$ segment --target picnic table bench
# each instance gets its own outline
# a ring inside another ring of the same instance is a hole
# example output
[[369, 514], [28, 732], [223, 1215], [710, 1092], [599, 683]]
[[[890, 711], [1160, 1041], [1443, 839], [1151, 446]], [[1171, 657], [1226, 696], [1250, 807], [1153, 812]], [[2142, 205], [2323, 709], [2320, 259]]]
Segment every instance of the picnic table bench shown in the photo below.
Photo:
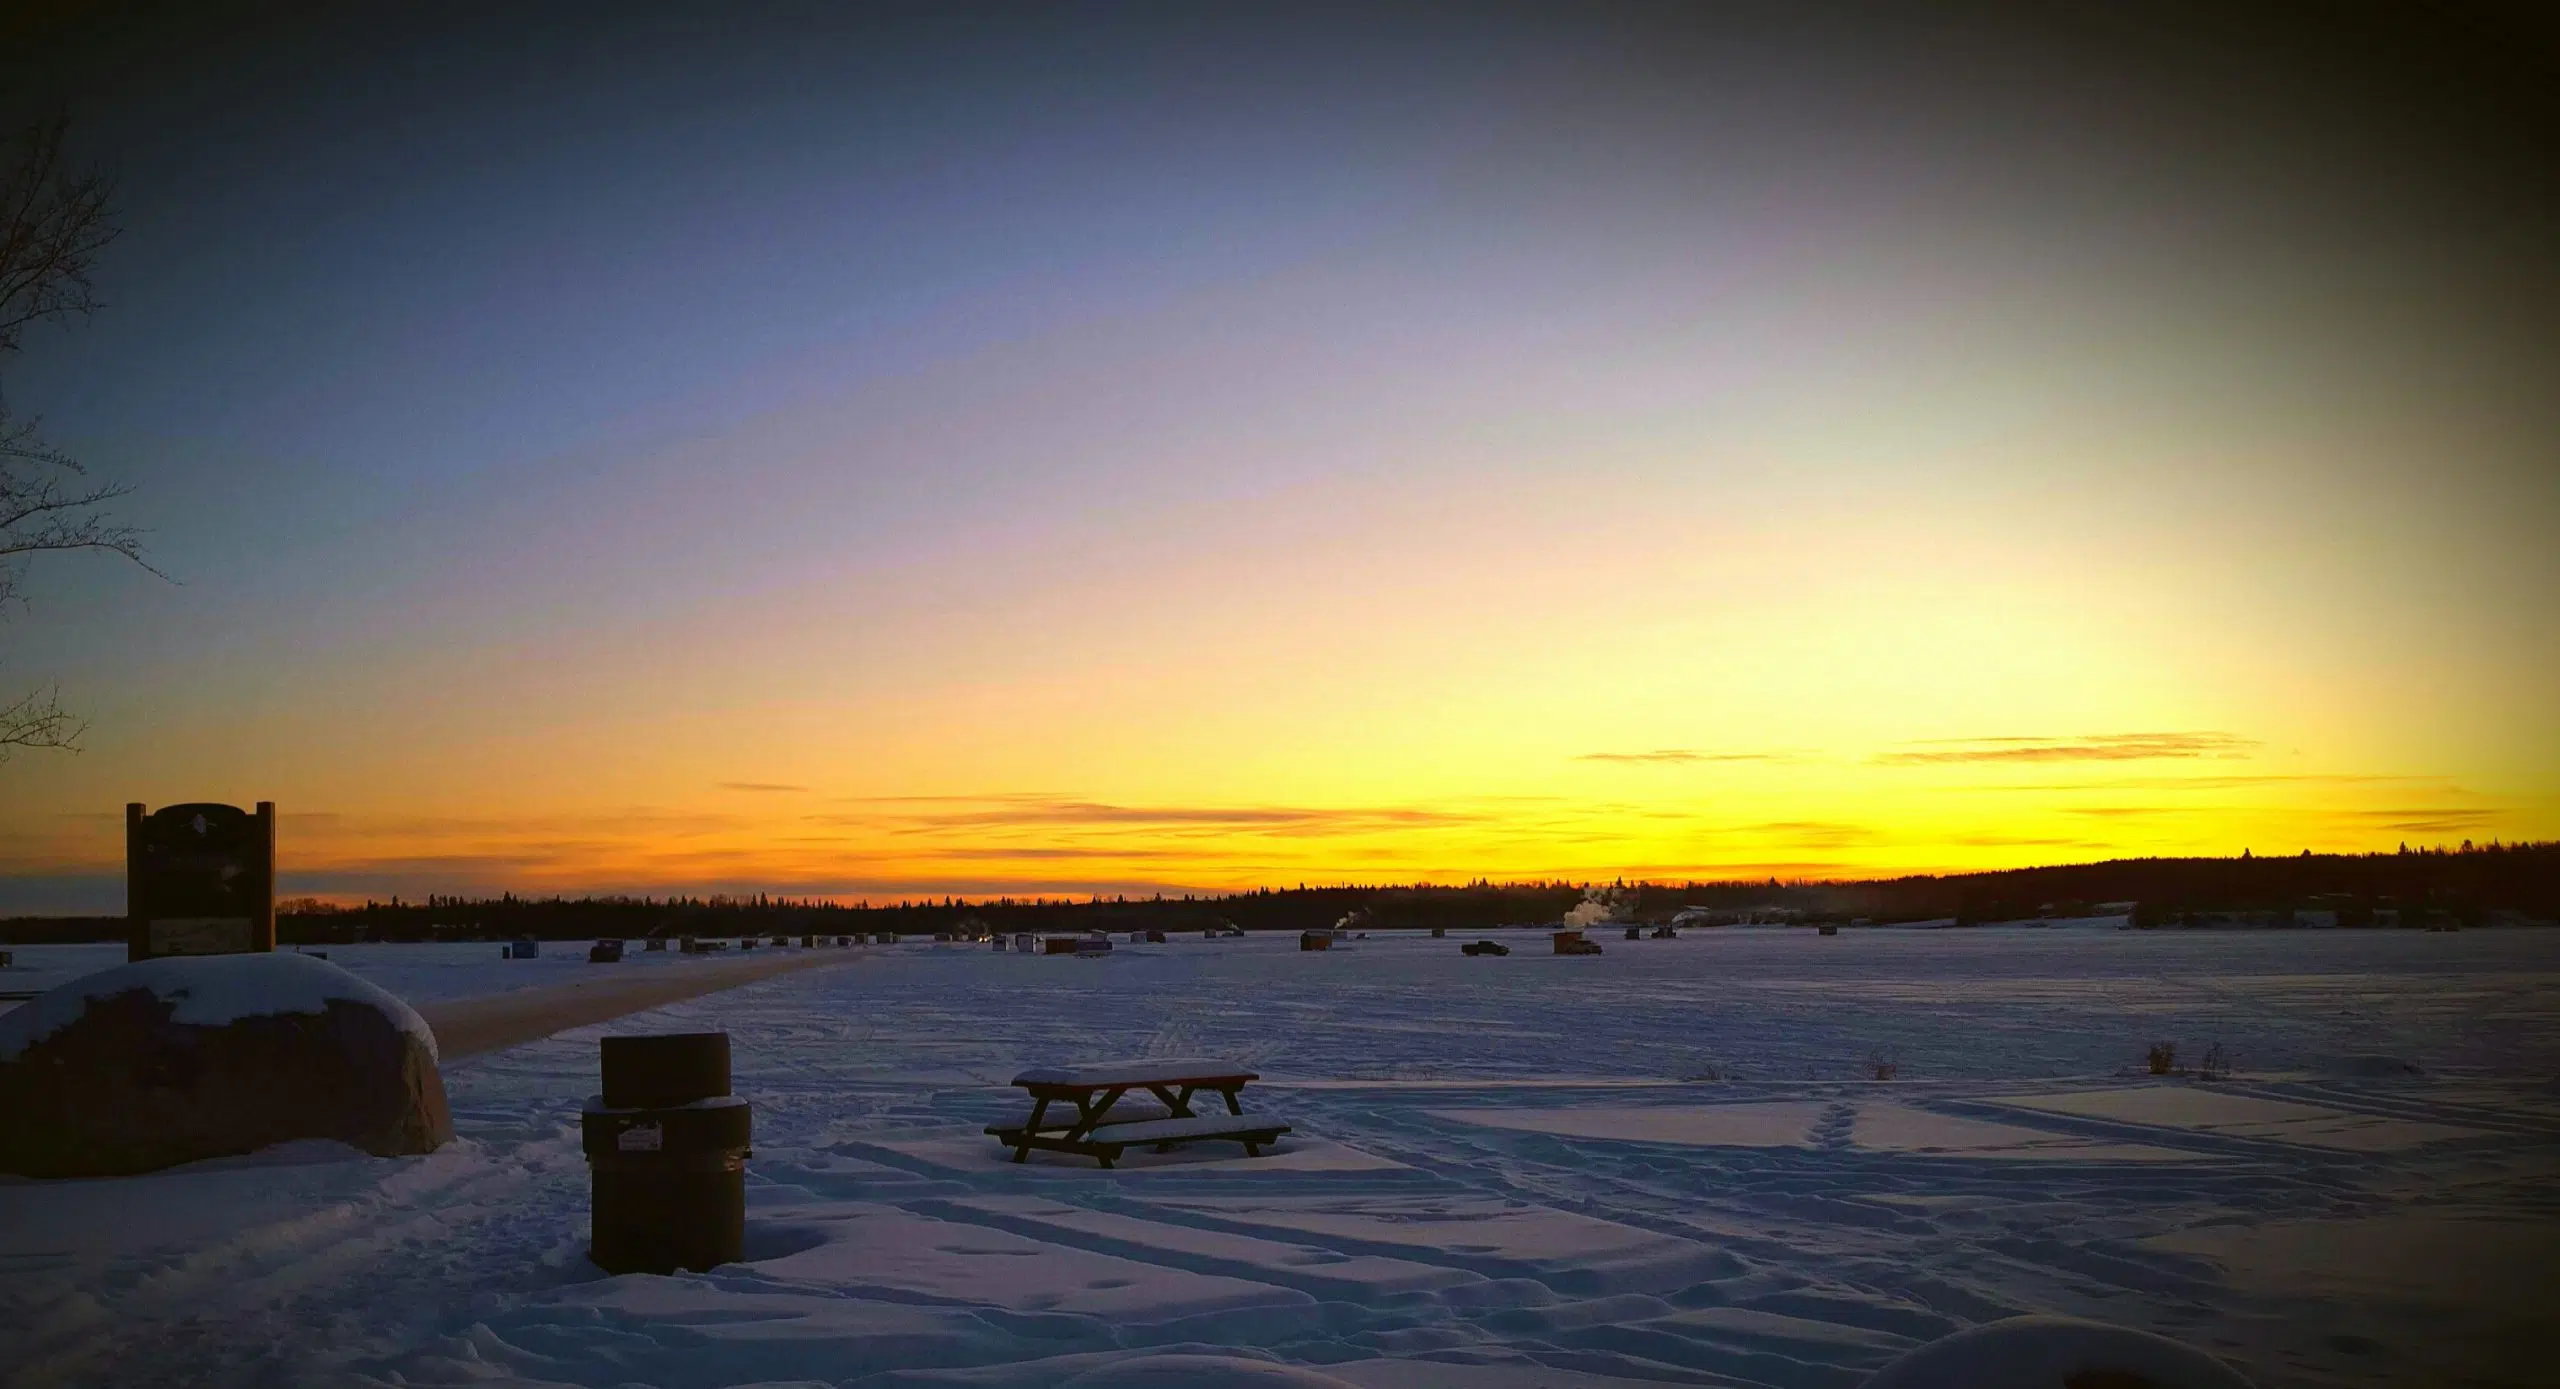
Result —
[[[1257, 1074], [1228, 1061], [1184, 1058], [1118, 1062], [1024, 1071], [1012, 1080], [1034, 1100], [1030, 1117], [1016, 1124], [989, 1124], [985, 1131], [1014, 1149], [1014, 1162], [1024, 1162], [1033, 1148], [1094, 1157], [1106, 1170], [1130, 1146], [1150, 1146], [1164, 1152], [1185, 1143], [1210, 1139], [1239, 1141], [1252, 1156], [1290, 1130], [1287, 1124], [1243, 1113], [1238, 1094]], [[1144, 1091], [1163, 1106], [1164, 1113], [1108, 1123], [1113, 1107], [1132, 1090]], [[1224, 1099], [1227, 1114], [1193, 1112], [1193, 1098], [1212, 1092]]]

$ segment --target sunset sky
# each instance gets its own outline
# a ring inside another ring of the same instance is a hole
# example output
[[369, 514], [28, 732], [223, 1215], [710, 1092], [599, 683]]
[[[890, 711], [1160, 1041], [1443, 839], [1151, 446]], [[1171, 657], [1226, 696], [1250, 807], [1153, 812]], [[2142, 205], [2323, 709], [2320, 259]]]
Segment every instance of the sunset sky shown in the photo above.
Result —
[[131, 497], [167, 583], [105, 558], [40, 565], [0, 635], [5, 692], [51, 683], [92, 722], [80, 753], [22, 752], [0, 767], [0, 910], [121, 910], [124, 803], [277, 801], [286, 894], [751, 890], [856, 897], [1214, 890], [1323, 881], [1856, 876], [2176, 853], [2288, 853], [2560, 836], [2560, 199], [2516, 122], [2548, 105], [2487, 34], [2337, 44], [2185, 20], [1813, 20], [1788, 9], [882, 11], [762, 7], [755, 22], [449, 9], [335, 21], [268, 5], [244, 20], [27, 21], [5, 87], [68, 107], [82, 156], [117, 176], [125, 233], [100, 266], [105, 312], [0, 364], [8, 401]]

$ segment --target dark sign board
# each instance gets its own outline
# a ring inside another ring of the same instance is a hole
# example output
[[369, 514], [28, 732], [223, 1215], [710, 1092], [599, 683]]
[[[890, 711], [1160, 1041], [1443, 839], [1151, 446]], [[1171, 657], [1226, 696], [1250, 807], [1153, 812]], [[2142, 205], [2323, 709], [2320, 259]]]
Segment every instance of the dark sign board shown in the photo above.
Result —
[[148, 814], [139, 802], [127, 806], [129, 961], [164, 956], [273, 951], [275, 942], [274, 887], [275, 816], [272, 802], [259, 802], [254, 813], [224, 804], [194, 803], [167, 806]]

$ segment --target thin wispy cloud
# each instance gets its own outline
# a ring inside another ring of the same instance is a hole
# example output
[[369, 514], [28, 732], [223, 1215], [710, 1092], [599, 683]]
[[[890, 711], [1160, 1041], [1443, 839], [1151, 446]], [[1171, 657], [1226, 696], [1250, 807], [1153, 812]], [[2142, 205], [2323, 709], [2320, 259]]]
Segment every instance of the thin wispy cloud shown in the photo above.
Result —
[[1681, 765], [1707, 763], [1765, 762], [1787, 760], [1786, 755], [1769, 752], [1713, 752], [1688, 749], [1658, 749], [1638, 752], [1599, 752], [1576, 755], [1574, 761], [1634, 765]]
[[2346, 786], [2420, 783], [2453, 790], [2452, 782], [2445, 777], [2353, 774], [2253, 774], [2239, 775], [2129, 777], [2098, 780], [2035, 783], [1995, 782], [1980, 783], [1958, 789], [2024, 792], [2141, 791], [2218, 791], [2282, 785]]
[[[2449, 835], [2471, 833], [2499, 824], [2508, 814], [2498, 809], [2475, 806], [2402, 806], [2366, 808], [2304, 808], [2294, 812], [2307, 822], [2325, 821], [2359, 830], [2422, 835]], [[2181, 806], [2099, 805], [2062, 807], [2060, 813], [2103, 820], [2129, 821], [2155, 817], [2191, 815], [2193, 811]]]
[[1075, 799], [1066, 793], [1043, 791], [932, 794], [844, 796], [826, 798], [829, 804], [894, 806], [899, 805], [1028, 803]]
[[487, 816], [374, 814], [345, 816], [330, 837], [331, 842], [385, 839], [443, 841], [458, 839], [501, 839], [511, 843], [530, 842], [546, 837], [568, 837], [645, 835], [654, 838], [688, 838], [750, 830], [759, 822], [753, 817], [737, 813], [669, 809], [645, 806], [621, 806], [599, 811]]
[[2380, 829], [2411, 834], [2451, 834], [2482, 829], [2498, 822], [2503, 816], [2495, 810], [2466, 807], [2416, 807], [2361, 810], [2342, 812], [2341, 817]]
[[2200, 731], [2068, 736], [2016, 736], [1964, 739], [1924, 740], [1899, 751], [1880, 754], [1872, 760], [1882, 765], [1920, 765], [1962, 763], [2000, 763], [2097, 762], [2165, 759], [2218, 759], [2247, 757], [2261, 743], [2228, 732]]
[[1865, 825], [1823, 821], [1776, 821], [1741, 827], [1743, 831], [1757, 836], [1781, 840], [1803, 847], [1835, 848], [1871, 842], [1878, 837], [1876, 831]]
[[965, 862], [984, 862], [1074, 860], [1117, 862], [1161, 861], [1188, 862], [1193, 856], [1188, 853], [1112, 845], [1089, 847], [1010, 846], [998, 847], [949, 847], [932, 851], [932, 859]]
[[1251, 805], [1131, 805], [1062, 797], [992, 796], [974, 801], [978, 809], [864, 816], [811, 817], [832, 823], [875, 825], [912, 833], [1021, 828], [1135, 828], [1169, 832], [1192, 830], [1253, 832], [1277, 834], [1350, 833], [1400, 829], [1428, 829], [1482, 822], [1487, 817], [1475, 812], [1413, 807], [1323, 807]]
[[723, 781], [715, 784], [719, 789], [753, 793], [805, 793], [812, 789], [804, 785], [745, 781]]

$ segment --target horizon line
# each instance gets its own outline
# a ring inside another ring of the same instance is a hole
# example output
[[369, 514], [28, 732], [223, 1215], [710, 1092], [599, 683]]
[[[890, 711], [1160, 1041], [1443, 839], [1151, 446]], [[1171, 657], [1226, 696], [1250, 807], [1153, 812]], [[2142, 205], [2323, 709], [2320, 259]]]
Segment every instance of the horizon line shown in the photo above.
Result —
[[[516, 899], [531, 901], [730, 901], [761, 897], [792, 904], [881, 909], [933, 905], [1066, 904], [1186, 899], [1209, 902], [1267, 894], [1351, 891], [1441, 891], [1546, 887], [1585, 890], [1596, 887], [1712, 889], [1750, 887], [1788, 889], [1882, 886], [1922, 879], [1957, 880], [2146, 863], [2279, 862], [2388, 859], [2560, 851], [2560, 840], [2493, 841], [2405, 846], [2392, 850], [2322, 851], [2305, 848], [2293, 853], [2257, 854], [2247, 847], [2235, 854], [2142, 855], [1982, 869], [1871, 872], [1863, 876], [1768, 875], [1709, 877], [1649, 874], [1603, 878], [1529, 873], [1416, 878], [1409, 880], [1309, 882], [1217, 889], [1164, 884], [1121, 884], [1109, 892], [1090, 885], [1069, 891], [1055, 886], [1018, 892], [911, 891], [898, 893], [828, 890], [794, 891], [765, 887], [714, 888], [709, 885], [640, 890], [522, 891], [505, 887], [472, 893], [430, 891], [409, 902], [397, 890], [382, 898], [353, 893], [278, 890], [278, 914], [304, 914], [314, 905], [330, 911], [362, 906], [474, 905]], [[124, 912], [90, 911], [47, 912], [21, 911], [0, 914], [0, 921], [122, 917]]]

